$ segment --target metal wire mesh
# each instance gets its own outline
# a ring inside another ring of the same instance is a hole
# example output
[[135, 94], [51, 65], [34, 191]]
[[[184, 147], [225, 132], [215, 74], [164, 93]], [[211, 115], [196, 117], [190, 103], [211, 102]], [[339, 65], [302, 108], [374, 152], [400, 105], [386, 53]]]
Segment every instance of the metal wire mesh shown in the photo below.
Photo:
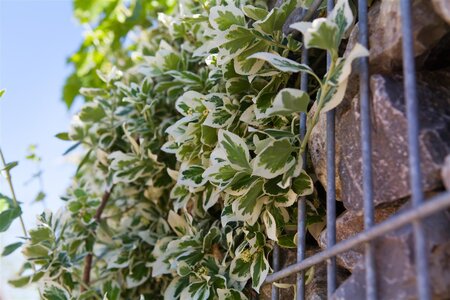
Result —
[[[430, 285], [429, 281], [426, 239], [422, 225], [422, 219], [450, 206], [450, 192], [443, 193], [424, 202], [420, 164], [418, 108], [412, 28], [411, 0], [401, 0], [401, 10], [403, 41], [403, 64], [404, 84], [408, 125], [408, 146], [412, 208], [375, 225], [374, 218], [374, 206], [372, 176], [371, 111], [370, 113], [371, 101], [369, 86], [369, 65], [368, 58], [360, 58], [359, 63], [361, 130], [364, 218], [364, 231], [349, 239], [336, 243], [336, 217], [335, 162], [335, 116], [333, 110], [327, 113], [327, 217], [327, 249], [310, 257], [305, 257], [305, 241], [306, 231], [305, 220], [306, 214], [305, 201], [302, 197], [298, 199], [298, 208], [297, 263], [279, 270], [279, 246], [274, 247], [273, 260], [274, 272], [267, 277], [266, 282], [271, 283], [276, 282], [290, 275], [297, 273], [297, 285], [296, 290], [297, 300], [305, 299], [305, 282], [304, 273], [306, 269], [327, 260], [327, 293], [330, 298], [336, 288], [336, 256], [364, 243], [365, 247], [364, 257], [366, 280], [366, 299], [377, 299], [377, 289], [375, 259], [375, 250], [372, 243], [374, 239], [408, 224], [413, 223], [418, 299], [426, 300], [430, 299]], [[359, 43], [368, 48], [368, 21], [367, 0], [358, 0]], [[323, 0], [316, 0], [302, 19], [307, 20], [312, 17]], [[306, 116], [303, 112], [300, 117], [300, 136], [303, 140], [306, 128]], [[307, 74], [302, 74], [301, 81], [301, 90], [307, 90]], [[272, 289], [272, 299], [279, 299], [279, 290], [273, 284]], [[327, 0], [327, 12], [332, 11], [334, 0]], [[308, 53], [304, 50], [302, 57], [302, 63], [308, 63]]]

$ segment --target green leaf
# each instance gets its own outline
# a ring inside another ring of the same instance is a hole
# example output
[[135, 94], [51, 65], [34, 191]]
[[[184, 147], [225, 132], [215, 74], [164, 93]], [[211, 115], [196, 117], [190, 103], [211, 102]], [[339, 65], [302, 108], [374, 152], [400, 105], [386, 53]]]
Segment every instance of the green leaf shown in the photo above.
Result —
[[69, 294], [66, 290], [61, 287], [56, 285], [57, 284], [51, 284], [45, 288], [43, 294], [43, 298], [47, 300], [69, 300], [70, 298]]
[[218, 299], [219, 300], [248, 300], [248, 298], [241, 292], [237, 290], [233, 289], [217, 289]]
[[278, 245], [283, 248], [286, 248], [293, 249], [297, 247], [296, 243], [294, 241], [295, 235], [293, 234], [287, 234], [278, 237]]
[[1, 89], [0, 92], [0, 98], [5, 94], [6, 90], [5, 89]]
[[178, 184], [185, 185], [191, 187], [198, 187], [204, 185], [207, 180], [207, 179], [203, 177], [203, 174], [205, 170], [202, 166], [196, 165], [189, 165], [191, 166], [186, 166], [181, 168], [180, 170], [180, 174], [178, 180]]
[[337, 66], [332, 76], [333, 85], [331, 89], [327, 94], [324, 100], [324, 105], [320, 113], [324, 113], [338, 106], [342, 101], [344, 97], [352, 67], [352, 63], [356, 58], [364, 57], [369, 55], [369, 51], [364, 47], [360, 44], [356, 44], [349, 54], [346, 59], [338, 59]]
[[245, 26], [245, 18], [243, 12], [239, 9], [231, 2], [226, 6], [215, 6], [210, 9], [209, 17], [209, 21], [211, 25], [214, 29], [224, 31], [229, 29], [232, 25], [236, 25]]
[[314, 190], [314, 185], [312, 180], [308, 174], [303, 170], [302, 171], [299, 177], [298, 177], [294, 179], [292, 184], [292, 188], [295, 193], [300, 196], [306, 196], [312, 194]]
[[7, 171], [7, 172], [14, 168], [14, 167], [18, 166], [19, 163], [16, 161], [8, 163], [2, 168], [2, 171]]
[[301, 72], [305, 72], [317, 78], [317, 76], [310, 67], [304, 64], [301, 64], [295, 61], [276, 54], [265, 52], [260, 52], [252, 55], [247, 58], [250, 59], [254, 59], [254, 58], [266, 61], [279, 70], [283, 72], [294, 73]]
[[253, 261], [251, 268], [252, 286], [255, 291], [259, 292], [259, 290], [261, 286], [264, 282], [266, 278], [269, 271], [269, 264], [265, 256], [265, 255], [264, 251], [258, 251], [254, 260]]
[[80, 112], [79, 117], [81, 121], [86, 122], [98, 122], [102, 120], [106, 115], [106, 114], [102, 107], [97, 103], [89, 103], [84, 105]]
[[353, 22], [353, 15], [349, 4], [349, 0], [338, 0], [331, 13], [328, 19], [332, 20], [338, 27], [338, 35], [337, 39], [339, 44], [346, 31], [349, 29]]
[[273, 8], [267, 16], [262, 20], [256, 21], [253, 25], [254, 28], [259, 31], [268, 34], [272, 34], [276, 31], [280, 31], [285, 23], [287, 18], [292, 12], [295, 9], [297, 2], [296, 0], [289, 0], [284, 2], [281, 6]]
[[10, 226], [14, 220], [20, 216], [22, 212], [21, 211], [20, 207], [16, 207], [12, 200], [4, 195], [0, 194], [0, 232], [5, 232]]
[[266, 112], [269, 116], [274, 115], [289, 115], [293, 113], [303, 112], [307, 112], [308, 106], [310, 102], [310, 97], [306, 92], [296, 89], [288, 88], [284, 88], [279, 92], [275, 98], [271, 108], [269, 108]]
[[260, 153], [256, 156], [252, 162], [253, 167], [253, 171], [252, 175], [258, 176], [269, 179], [276, 177], [284, 173], [292, 167], [296, 161], [292, 154], [295, 149], [293, 148], [290, 140], [286, 138], [282, 139], [274, 140]]
[[268, 11], [265, 9], [253, 6], [254, 5], [245, 5], [243, 8], [243, 12], [244, 12], [246, 16], [252, 19], [257, 21], [258, 20], [264, 19], [268, 14]]
[[300, 22], [290, 25], [290, 27], [303, 33], [303, 35], [306, 48], [316, 48], [326, 50], [331, 52], [333, 57], [337, 57], [338, 47], [340, 42], [338, 34], [338, 29], [337, 25], [333, 22], [327, 19], [323, 18], [319, 18], [312, 22]]
[[2, 256], [7, 256], [12, 253], [21, 246], [24, 244], [21, 242], [17, 242], [6, 246], [3, 251], [2, 254]]
[[45, 199], [46, 195], [43, 191], [40, 191], [36, 196], [34, 200], [33, 201], [34, 203], [43, 201]]
[[69, 136], [67, 132], [63, 132], [56, 134], [55, 137], [61, 140], [66, 141], [70, 141], [71, 139], [70, 140]]
[[8, 281], [8, 283], [17, 288], [23, 287], [30, 283], [31, 281], [31, 277], [33, 276], [24, 276], [26, 277], [21, 277], [14, 279]]
[[225, 130], [219, 130], [218, 144], [225, 152], [227, 160], [238, 170], [252, 170], [249, 162], [250, 156], [248, 148], [244, 140], [235, 134]]
[[268, 238], [275, 241], [278, 241], [277, 234], [277, 228], [275, 220], [273, 216], [269, 211], [265, 210], [262, 214], [262, 219], [265, 226], [265, 230]]

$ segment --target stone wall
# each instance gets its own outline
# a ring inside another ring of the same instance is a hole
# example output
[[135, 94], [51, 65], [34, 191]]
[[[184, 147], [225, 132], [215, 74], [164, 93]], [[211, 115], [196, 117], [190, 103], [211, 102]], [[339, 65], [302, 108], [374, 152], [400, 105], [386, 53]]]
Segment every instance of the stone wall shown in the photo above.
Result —
[[[407, 127], [402, 70], [402, 38], [399, 0], [377, 0], [369, 7], [370, 83], [372, 98], [371, 116], [372, 126], [374, 202], [376, 207], [375, 218], [378, 223], [410, 207], [410, 191], [407, 140]], [[419, 107], [421, 168], [423, 175], [423, 187], [428, 197], [450, 188], [450, 0], [412, 0], [413, 16]], [[344, 102], [336, 111], [336, 177], [338, 201], [342, 201], [345, 211], [337, 217], [337, 240], [341, 241], [355, 235], [363, 230], [363, 200], [360, 131], [359, 82], [355, 71], [347, 90]], [[379, 238], [375, 241], [379, 299], [417, 299], [412, 227], [407, 226]], [[426, 219], [424, 223], [428, 244], [433, 299], [450, 299], [450, 212], [446, 210]], [[365, 299], [365, 273], [363, 262], [363, 247], [359, 247], [337, 257], [341, 283], [334, 295], [334, 299]], [[322, 118], [310, 137], [309, 152], [319, 183], [326, 187], [326, 167], [325, 118]], [[320, 293], [327, 285], [320, 272], [313, 289], [307, 287], [307, 299], [326, 299], [326, 293]], [[346, 49], [351, 49], [357, 40], [358, 28], [357, 23], [352, 31]], [[322, 249], [326, 249], [326, 230], [317, 237], [317, 245]], [[285, 259], [281, 264], [285, 266], [295, 262], [295, 255], [290, 259]], [[281, 299], [291, 299], [293, 294], [283, 290]], [[296, 11], [291, 19], [296, 22], [301, 11]], [[263, 298], [268, 297], [270, 289], [266, 287]], [[347, 278], [342, 270], [347, 270], [351, 275]], [[317, 266], [318, 271], [322, 270], [324, 266]], [[286, 282], [294, 283], [294, 277]]]

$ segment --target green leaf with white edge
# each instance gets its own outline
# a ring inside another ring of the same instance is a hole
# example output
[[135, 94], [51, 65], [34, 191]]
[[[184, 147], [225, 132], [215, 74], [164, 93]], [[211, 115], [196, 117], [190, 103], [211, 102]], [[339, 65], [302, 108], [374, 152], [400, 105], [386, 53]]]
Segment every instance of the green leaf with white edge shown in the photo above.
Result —
[[224, 63], [232, 59], [240, 54], [250, 45], [254, 44], [257, 38], [253, 35], [251, 30], [240, 26], [232, 25], [230, 29], [226, 33], [223, 41], [218, 41], [218, 43], [221, 43], [221, 48], [223, 48], [223, 52], [219, 52], [218, 59], [219, 63]]
[[250, 158], [249, 150], [244, 140], [235, 134], [225, 130], [219, 130], [218, 137], [218, 146], [224, 150], [227, 159], [233, 167], [237, 170], [252, 170], [249, 162]]
[[353, 22], [353, 14], [349, 4], [349, 0], [338, 0], [328, 18], [328, 19], [332, 21], [337, 25], [338, 29], [338, 43], [340, 43], [340, 40], [344, 37], [347, 30], [349, 29]]
[[252, 287], [255, 291], [259, 292], [261, 286], [264, 282], [268, 274], [269, 270], [269, 264], [265, 256], [265, 255], [264, 251], [258, 251], [255, 255], [251, 268], [252, 286]]
[[241, 196], [247, 193], [251, 187], [254, 182], [260, 178], [256, 176], [252, 176], [250, 173], [246, 172], [238, 172], [233, 178], [232, 180], [225, 191], [228, 194], [235, 196]]
[[173, 211], [169, 211], [169, 213], [167, 221], [172, 229], [177, 235], [181, 237], [187, 234], [193, 233], [192, 232], [190, 228], [190, 227], [184, 218]]
[[202, 186], [206, 183], [207, 179], [203, 177], [203, 174], [205, 170], [202, 166], [196, 165], [183, 165], [180, 169], [178, 180], [178, 184], [183, 185], [185, 185], [193, 188]]
[[189, 285], [189, 277], [176, 277], [170, 282], [169, 286], [166, 289], [164, 293], [164, 299], [166, 300], [170, 300], [177, 299], [185, 288]]
[[218, 299], [219, 300], [248, 300], [248, 298], [241, 292], [237, 290], [233, 289], [217, 289]]
[[304, 64], [301, 64], [295, 61], [277, 54], [265, 52], [258, 52], [248, 57], [247, 59], [258, 59], [266, 61], [279, 70], [283, 72], [295, 73], [300, 72], [305, 72], [314, 76], [316, 76], [312, 69], [308, 66]]
[[20, 207], [17, 207], [10, 198], [4, 195], [0, 194], [0, 232], [5, 232], [10, 226], [14, 220], [20, 216], [22, 212], [21, 211]]
[[2, 253], [2, 256], [7, 256], [12, 253], [17, 249], [23, 245], [23, 243], [21, 242], [17, 242], [6, 246], [4, 249]]
[[288, 170], [294, 165], [296, 161], [292, 154], [295, 149], [292, 145], [290, 139], [284, 138], [285, 139], [274, 140], [260, 153], [252, 160], [253, 170], [252, 175], [259, 176], [264, 178], [269, 179], [276, 177], [284, 173]]
[[245, 26], [245, 17], [243, 13], [240, 9], [235, 6], [233, 2], [229, 2], [228, 6], [215, 6], [210, 9], [209, 16], [209, 21], [212, 27], [217, 30], [224, 31], [229, 29], [232, 25], [236, 25]]
[[246, 16], [256, 21], [264, 19], [268, 14], [269, 12], [265, 9], [253, 6], [254, 5], [245, 5], [242, 10]]
[[227, 79], [226, 86], [226, 90], [228, 94], [232, 95], [247, 94], [250, 89], [250, 85], [249, 81], [245, 78], [241, 77], [235, 77], [228, 80]]
[[79, 114], [79, 117], [81, 121], [86, 122], [98, 122], [102, 120], [106, 115], [106, 114], [103, 108], [98, 103], [94, 102], [91, 102], [84, 105]]
[[265, 228], [266, 233], [268, 238], [274, 241], [278, 241], [277, 234], [277, 228], [275, 220], [271, 213], [269, 211], [265, 210], [262, 214], [262, 218]]
[[278, 237], [278, 245], [283, 248], [293, 249], [297, 247], [296, 243], [294, 241], [296, 235], [292, 234], [287, 234]]
[[234, 211], [238, 219], [244, 221], [252, 226], [256, 223], [260, 215], [264, 201], [260, 199], [263, 194], [263, 189], [262, 191], [263, 184], [263, 180], [257, 180], [249, 188], [247, 193], [235, 200], [232, 205]]
[[205, 201], [203, 203], [203, 209], [206, 211], [210, 208], [214, 206], [218, 201], [220, 197], [220, 190], [212, 186], [210, 186], [206, 189], [205, 190], [203, 199], [205, 199]]
[[230, 276], [233, 280], [241, 282], [245, 282], [249, 279], [251, 278], [251, 267], [253, 262], [252, 255], [248, 249], [247, 249], [236, 255], [236, 256], [232, 261], [230, 265]]
[[283, 195], [278, 196], [274, 197], [274, 202], [276, 207], [289, 207], [293, 205], [297, 200], [298, 194], [293, 191], [294, 190], [289, 190], [288, 192]]
[[205, 97], [204, 95], [194, 91], [187, 91], [181, 96], [177, 99], [175, 103], [175, 107], [178, 112], [184, 116], [189, 116], [195, 114], [200, 114], [202, 110], [202, 104], [201, 100]]
[[351, 73], [352, 67], [352, 63], [355, 59], [368, 56], [370, 52], [364, 47], [360, 44], [356, 44], [347, 57], [347, 58], [338, 60], [338, 64], [336, 68], [335, 74], [332, 76], [336, 82], [336, 84], [325, 97], [324, 102], [325, 103], [320, 113], [324, 113], [333, 109], [339, 105], [342, 101], [344, 97], [348, 82], [348, 79]]
[[49, 283], [48, 282], [44, 289], [43, 294], [42, 292], [43, 299], [50, 300], [67, 300], [71, 299], [69, 292], [60, 285], [54, 282]]
[[213, 163], [210, 167], [206, 169], [203, 175], [207, 180], [221, 189], [225, 188], [231, 181], [237, 172], [228, 162], [223, 162], [221, 163]]
[[269, 45], [264, 41], [260, 41], [255, 44], [251, 46], [244, 51], [238, 56], [234, 60], [234, 68], [236, 73], [242, 75], [253, 75], [257, 73], [263, 66], [266, 61], [254, 58], [247, 59], [248, 57], [256, 53], [263, 52], [267, 51], [269, 49]]
[[194, 282], [192, 283], [186, 288], [182, 291], [180, 298], [180, 300], [205, 300], [209, 299], [210, 291], [210, 289], [207, 282], [205, 281], [197, 281], [199, 282]]
[[278, 93], [273, 102], [272, 105], [266, 112], [269, 116], [276, 115], [289, 115], [293, 113], [303, 112], [307, 112], [308, 106], [310, 102], [310, 98], [308, 93], [298, 89], [288, 88], [284, 88]]
[[327, 19], [323, 18], [319, 18], [314, 20], [313, 22], [300, 22], [290, 25], [290, 27], [303, 33], [305, 48], [316, 48], [326, 50], [331, 52], [333, 57], [337, 57], [338, 48], [340, 40], [338, 40], [338, 29], [337, 25], [333, 22]]
[[269, 34], [273, 34], [275, 30], [276, 31], [282, 30], [283, 26], [286, 22], [286, 20], [291, 13], [296, 8], [297, 0], [287, 0], [289, 1], [284, 1], [282, 5], [278, 7], [273, 8], [266, 17], [262, 20], [257, 21], [253, 23], [253, 27], [257, 30], [263, 33]]
[[293, 180], [292, 187], [293, 191], [299, 196], [306, 196], [312, 194], [314, 191], [314, 185], [313, 181], [309, 175], [303, 170], [302, 171], [298, 177]]
[[209, 126], [213, 128], [223, 128], [229, 126], [233, 122], [235, 114], [238, 106], [234, 104], [231, 99], [224, 94], [211, 94], [202, 102], [208, 110], [208, 114], [202, 125]]

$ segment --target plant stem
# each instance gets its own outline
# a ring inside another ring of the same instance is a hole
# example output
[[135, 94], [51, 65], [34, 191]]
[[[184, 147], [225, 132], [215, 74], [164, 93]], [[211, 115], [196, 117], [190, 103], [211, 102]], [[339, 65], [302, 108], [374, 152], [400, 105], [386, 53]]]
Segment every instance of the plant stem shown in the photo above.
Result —
[[[81, 286], [81, 292], [85, 291], [89, 286], [90, 280], [90, 274], [92, 266], [93, 253], [91, 251], [85, 258], [83, 274], [83, 281], [82, 279], [83, 284]], [[113, 189], [113, 187], [111, 187], [109, 191], [105, 191], [102, 197], [102, 200], [99, 206], [96, 211], [96, 213], [94, 217], [96, 222], [100, 224], [101, 216], [105, 208], [110, 197], [110, 195]]]
[[303, 154], [305, 150], [310, 136], [315, 126], [318, 122], [318, 119], [321, 111], [325, 103], [324, 102], [326, 96], [330, 88], [330, 85], [328, 84], [330, 77], [334, 70], [335, 66], [336, 59], [332, 57], [332, 61], [328, 72], [323, 85], [321, 88], [320, 93], [320, 99], [319, 97], [317, 104], [318, 102], [317, 108], [312, 118], [311, 122], [307, 122], [307, 130], [306, 132], [303, 140], [300, 147], [300, 154]]
[[[15, 192], [12, 182], [12, 179], [10, 174], [10, 170], [6, 168], [6, 162], [3, 155], [1, 148], [0, 149], [0, 156], [2, 163], [2, 165], [5, 170], [5, 176], [9, 186], [11, 193], [12, 198], [14, 203], [16, 207], [20, 209], [20, 205], [18, 203]], [[22, 229], [25, 237], [28, 237], [28, 234], [23, 219], [21, 214], [19, 217]]]

